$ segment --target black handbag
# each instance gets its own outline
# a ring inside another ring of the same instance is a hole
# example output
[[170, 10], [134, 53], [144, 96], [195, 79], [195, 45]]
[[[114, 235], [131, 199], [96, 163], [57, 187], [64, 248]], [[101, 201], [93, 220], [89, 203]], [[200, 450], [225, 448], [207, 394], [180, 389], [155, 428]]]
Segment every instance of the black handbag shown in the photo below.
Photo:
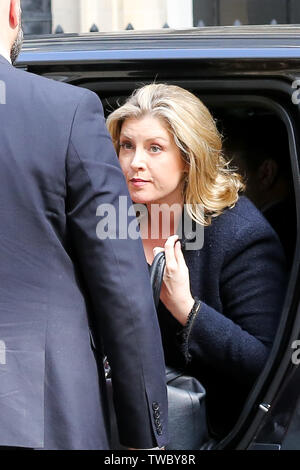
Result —
[[[208, 438], [205, 401], [206, 392], [202, 384], [195, 378], [188, 375], [183, 371], [166, 366], [166, 379], [168, 395], [168, 418], [169, 442], [165, 449], [172, 450], [198, 450]], [[160, 252], [155, 257], [150, 269], [150, 278], [153, 291], [153, 295], [156, 308], [158, 307], [165, 266], [165, 256], [164, 252]]]
[[[200, 382], [195, 378], [185, 374], [184, 371], [179, 370], [166, 366], [166, 378], [168, 398], [168, 420], [169, 440], [166, 450], [198, 450], [208, 438], [205, 403], [206, 391]], [[165, 265], [165, 257], [164, 252], [160, 252], [155, 257], [150, 269], [150, 277], [155, 305], [157, 309], [159, 300]], [[121, 450], [125, 449], [119, 442], [116, 420], [112, 397], [112, 387], [110, 376], [109, 366], [106, 362], [106, 376], [110, 415], [111, 439], [111, 447], [115, 450]]]

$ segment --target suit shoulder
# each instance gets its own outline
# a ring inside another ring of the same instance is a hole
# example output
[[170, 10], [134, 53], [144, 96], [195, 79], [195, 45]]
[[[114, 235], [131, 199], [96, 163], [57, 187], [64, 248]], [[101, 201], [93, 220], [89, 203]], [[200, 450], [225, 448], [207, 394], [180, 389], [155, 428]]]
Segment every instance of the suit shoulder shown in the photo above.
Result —
[[14, 68], [14, 80], [20, 83], [22, 92], [24, 95], [25, 90], [34, 86], [36, 96], [40, 93], [45, 93], [48, 99], [68, 101], [72, 100], [75, 104], [81, 101], [84, 97], [89, 98], [99, 99], [96, 94], [88, 89], [61, 82], [29, 72]]

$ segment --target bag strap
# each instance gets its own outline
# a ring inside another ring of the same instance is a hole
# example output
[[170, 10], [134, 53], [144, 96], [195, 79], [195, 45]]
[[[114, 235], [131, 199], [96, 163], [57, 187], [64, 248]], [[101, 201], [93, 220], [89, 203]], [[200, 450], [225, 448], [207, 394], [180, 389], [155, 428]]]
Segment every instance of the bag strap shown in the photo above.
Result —
[[166, 262], [165, 257], [165, 253], [163, 252], [159, 252], [154, 258], [153, 262], [150, 268], [150, 280], [152, 287], [155, 306], [157, 308], [158, 306], [160, 295], [162, 284], [164, 271]]

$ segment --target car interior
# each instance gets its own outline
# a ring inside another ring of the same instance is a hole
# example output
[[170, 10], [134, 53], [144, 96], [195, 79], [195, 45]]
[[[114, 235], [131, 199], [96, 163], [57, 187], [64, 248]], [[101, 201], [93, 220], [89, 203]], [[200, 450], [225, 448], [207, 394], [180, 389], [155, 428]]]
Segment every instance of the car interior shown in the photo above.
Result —
[[[176, 83], [189, 89], [194, 93], [204, 102], [215, 118], [217, 126], [223, 137], [224, 155], [228, 160], [228, 164], [243, 176], [246, 187], [245, 195], [251, 200], [263, 214], [278, 235], [286, 255], [288, 270], [292, 271], [296, 244], [297, 222], [295, 187], [295, 178], [293, 168], [293, 161], [297, 156], [288, 121], [277, 105], [262, 96], [231, 94], [207, 93], [194, 86], [190, 87]], [[276, 361], [285, 336], [287, 332], [286, 326], [289, 321], [289, 310], [287, 306], [283, 311], [282, 317], [269, 361], [250, 394], [241, 416], [232, 432], [220, 444], [213, 441], [204, 446], [204, 448], [221, 448], [235, 436], [235, 430], [241, 429], [253, 413], [254, 405], [258, 405], [263, 394], [267, 387], [271, 369], [276, 368]], [[106, 87], [98, 82], [92, 82], [87, 84], [79, 84], [96, 92], [101, 99], [106, 117], [114, 110], [121, 106], [134, 89], [146, 83], [123, 84], [116, 93], [118, 84], [111, 84]]]

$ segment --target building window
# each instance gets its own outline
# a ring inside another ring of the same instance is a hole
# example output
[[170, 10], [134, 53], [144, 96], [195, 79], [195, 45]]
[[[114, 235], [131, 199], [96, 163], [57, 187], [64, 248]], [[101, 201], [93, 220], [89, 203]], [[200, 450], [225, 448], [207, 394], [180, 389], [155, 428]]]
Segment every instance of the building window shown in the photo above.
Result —
[[50, 34], [52, 31], [52, 21], [51, 4], [51, 0], [22, 0], [22, 22], [24, 34]]
[[213, 25], [254, 24], [266, 24], [275, 23], [279, 24], [296, 23], [300, 23], [300, 0], [211, 0], [194, 0], [193, 4], [194, 22], [194, 26], [199, 26], [205, 24], [206, 26]]

